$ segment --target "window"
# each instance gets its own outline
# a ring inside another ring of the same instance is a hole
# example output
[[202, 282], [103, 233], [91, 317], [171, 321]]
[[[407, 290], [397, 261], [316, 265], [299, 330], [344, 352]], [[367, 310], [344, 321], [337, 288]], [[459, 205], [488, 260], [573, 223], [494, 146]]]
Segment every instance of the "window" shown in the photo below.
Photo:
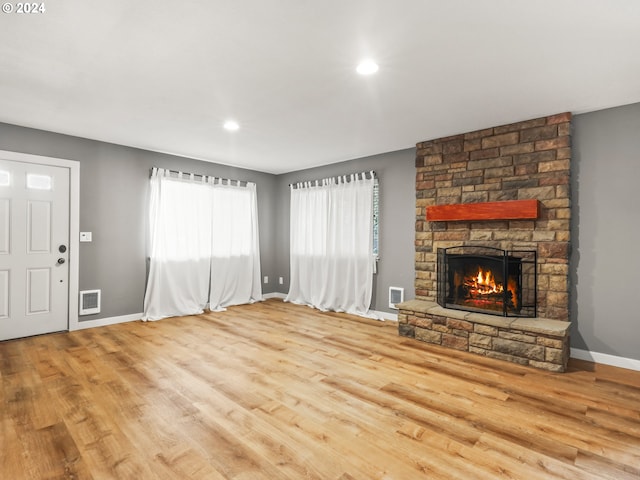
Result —
[[377, 260], [379, 257], [379, 183], [377, 177], [374, 182], [373, 193], [373, 253]]
[[296, 188], [291, 187], [290, 242], [290, 269], [291, 273], [290, 288], [286, 301], [310, 305], [325, 310], [341, 311], [366, 316], [371, 302], [373, 278], [375, 263], [374, 243], [378, 245], [377, 234], [373, 234], [374, 205], [378, 204], [374, 197], [375, 181], [372, 173], [367, 179], [367, 173], [344, 176], [313, 183], [298, 184]]
[[144, 303], [144, 320], [154, 320], [170, 316], [201, 313], [205, 306], [218, 312], [227, 306], [253, 302], [262, 299], [261, 292], [256, 187], [251, 181], [242, 187], [239, 182], [200, 176], [179, 173], [177, 178], [169, 170], [153, 168], [150, 184], [150, 268]]
[[0, 171], [0, 187], [9, 186], [10, 186], [10, 182], [11, 178], [10, 173], [7, 171]]
[[31, 189], [44, 190], [52, 190], [52, 177], [48, 175], [27, 174], [27, 188]]

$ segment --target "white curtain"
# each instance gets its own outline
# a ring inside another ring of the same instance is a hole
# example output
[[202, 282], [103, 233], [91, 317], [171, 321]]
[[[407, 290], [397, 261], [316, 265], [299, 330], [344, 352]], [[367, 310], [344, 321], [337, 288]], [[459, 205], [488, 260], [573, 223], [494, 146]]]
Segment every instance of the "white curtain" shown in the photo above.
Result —
[[322, 310], [330, 310], [368, 316], [371, 299], [375, 257], [373, 251], [373, 193], [375, 180], [372, 175], [359, 174], [335, 179], [326, 179], [321, 182], [299, 184], [291, 189], [290, 246], [291, 279], [289, 292], [286, 301], [309, 305]]
[[212, 183], [213, 210], [212, 215], [212, 246], [210, 276], [209, 309], [216, 311], [223, 310], [227, 306], [254, 302], [262, 299], [260, 276], [260, 266], [257, 205], [255, 184], [250, 183], [245, 187]]
[[210, 177], [202, 177], [197, 180], [191, 175], [172, 176], [168, 170], [153, 168], [150, 184], [150, 270], [144, 302], [144, 320], [157, 320], [166, 317], [202, 313], [204, 309], [221, 310], [227, 306], [253, 302], [262, 299], [261, 287], [256, 194], [255, 184], [248, 183], [246, 187]]

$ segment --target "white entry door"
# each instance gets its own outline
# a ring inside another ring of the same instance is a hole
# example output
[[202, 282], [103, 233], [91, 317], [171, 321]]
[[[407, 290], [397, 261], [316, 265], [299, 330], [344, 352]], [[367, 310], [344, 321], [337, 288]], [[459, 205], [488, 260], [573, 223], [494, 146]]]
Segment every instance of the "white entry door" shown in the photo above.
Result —
[[7, 160], [0, 159], [0, 340], [4, 340], [64, 330], [68, 330], [69, 274], [69, 169], [61, 167]]

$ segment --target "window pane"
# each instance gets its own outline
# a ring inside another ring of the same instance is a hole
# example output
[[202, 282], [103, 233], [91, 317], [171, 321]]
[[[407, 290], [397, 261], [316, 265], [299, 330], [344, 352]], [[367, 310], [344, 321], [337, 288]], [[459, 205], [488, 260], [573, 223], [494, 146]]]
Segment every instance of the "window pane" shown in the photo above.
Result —
[[153, 256], [162, 260], [180, 261], [191, 260], [196, 261], [209, 258], [211, 254], [211, 229], [210, 222], [206, 220], [211, 217], [211, 205], [210, 188], [205, 184], [185, 182], [169, 178], [162, 178], [162, 194], [159, 205], [158, 230], [158, 240], [154, 247]]
[[10, 181], [11, 177], [9, 172], [7, 171], [0, 171], [0, 187], [6, 186], [10, 186]]
[[32, 189], [47, 190], [51, 190], [52, 186], [52, 178], [47, 175], [27, 174], [27, 188]]

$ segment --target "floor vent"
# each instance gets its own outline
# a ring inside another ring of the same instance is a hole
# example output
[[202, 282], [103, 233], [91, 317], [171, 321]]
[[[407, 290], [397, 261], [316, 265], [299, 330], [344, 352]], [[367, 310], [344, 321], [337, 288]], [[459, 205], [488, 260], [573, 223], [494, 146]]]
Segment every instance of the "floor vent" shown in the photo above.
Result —
[[398, 287], [389, 287], [389, 308], [393, 309], [397, 309], [396, 304], [402, 303], [404, 300], [404, 288]]
[[100, 313], [101, 294], [101, 290], [87, 290], [83, 291], [80, 291], [80, 306], [79, 315], [86, 315]]

